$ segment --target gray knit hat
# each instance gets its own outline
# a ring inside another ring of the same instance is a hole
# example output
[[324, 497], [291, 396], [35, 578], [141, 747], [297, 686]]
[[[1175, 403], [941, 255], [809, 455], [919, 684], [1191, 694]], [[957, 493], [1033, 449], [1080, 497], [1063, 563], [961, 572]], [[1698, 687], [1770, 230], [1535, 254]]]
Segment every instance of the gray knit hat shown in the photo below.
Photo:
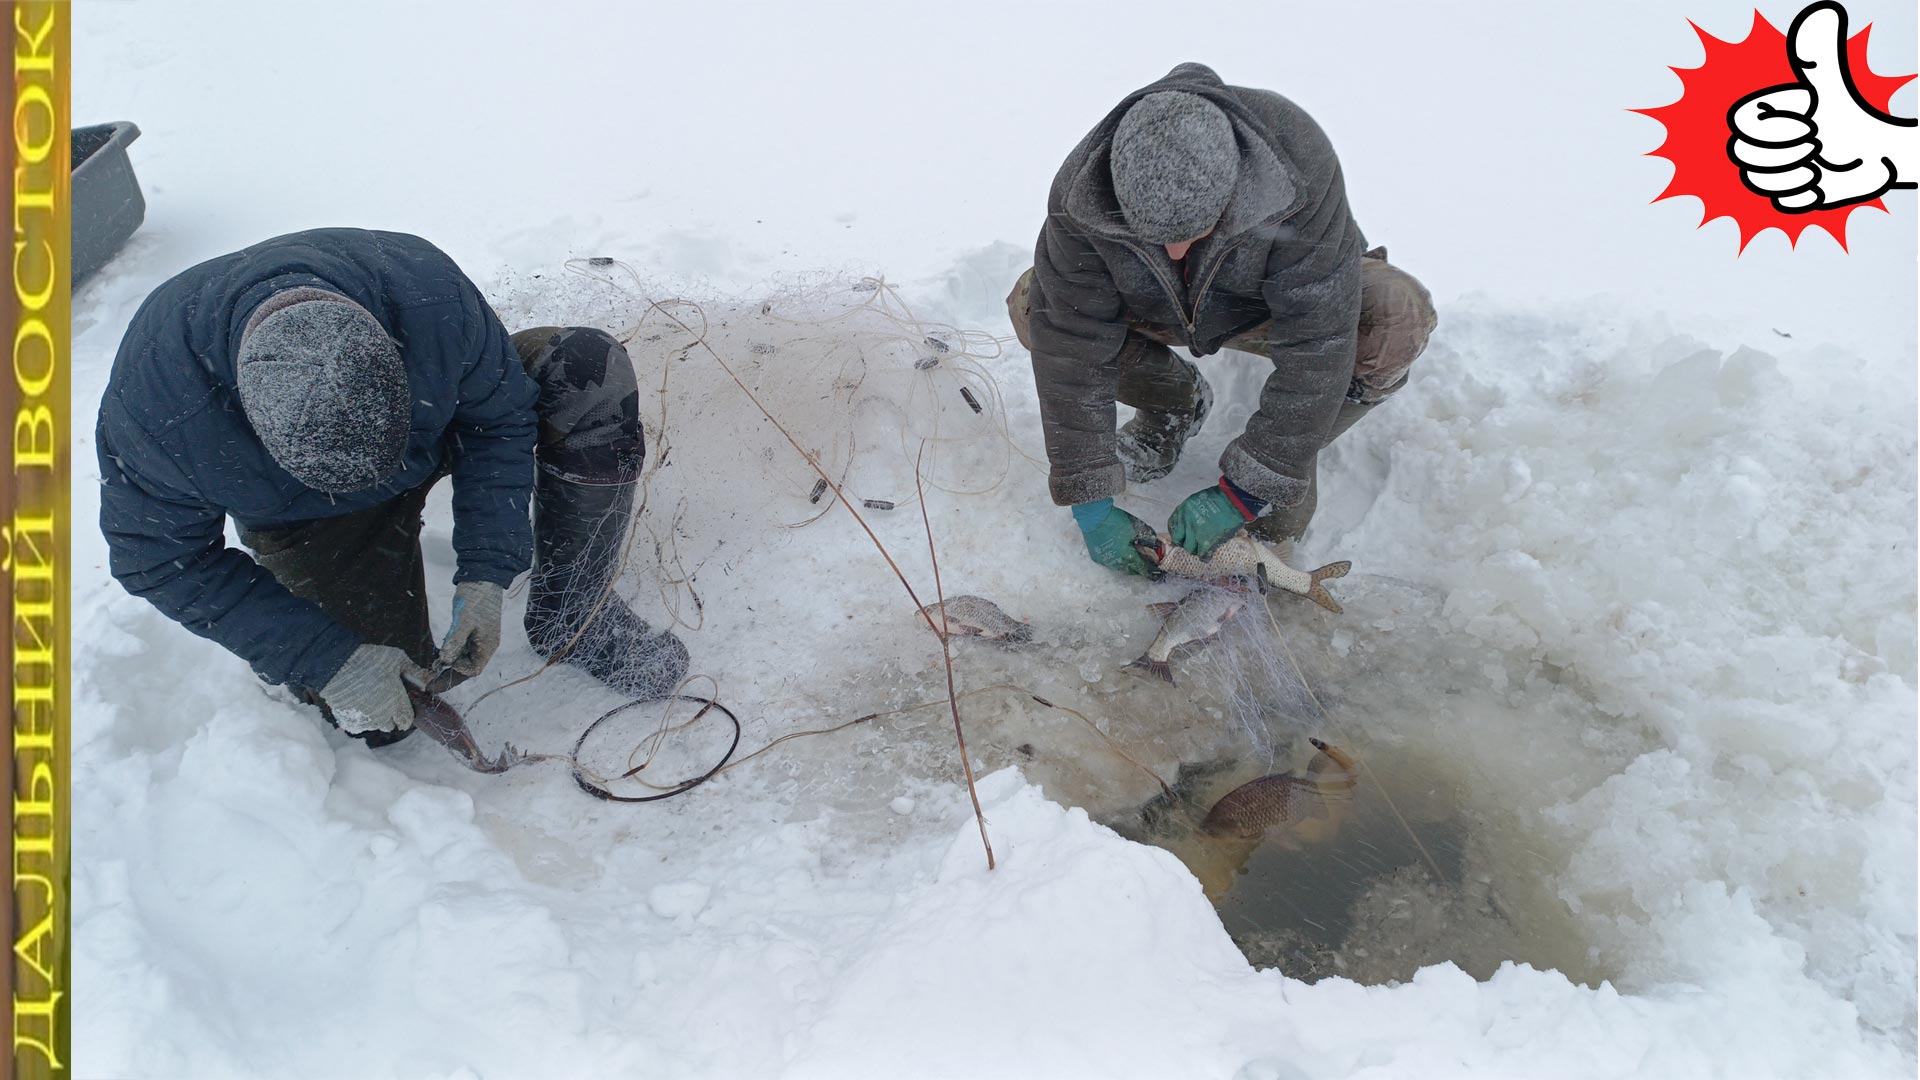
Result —
[[368, 311], [344, 297], [313, 288], [278, 293], [254, 311], [243, 333], [236, 361], [237, 390], [246, 419], [276, 462], [301, 483], [320, 491], [342, 493], [367, 489], [401, 470], [412, 416], [407, 376], [396, 344]]
[[1110, 166], [1115, 194], [1127, 223], [1142, 240], [1159, 245], [1193, 240], [1216, 225], [1232, 194], [1238, 170], [1239, 149], [1231, 121], [1220, 108], [1199, 95], [1181, 91], [1162, 91], [1140, 97], [1122, 117], [1113, 135]]

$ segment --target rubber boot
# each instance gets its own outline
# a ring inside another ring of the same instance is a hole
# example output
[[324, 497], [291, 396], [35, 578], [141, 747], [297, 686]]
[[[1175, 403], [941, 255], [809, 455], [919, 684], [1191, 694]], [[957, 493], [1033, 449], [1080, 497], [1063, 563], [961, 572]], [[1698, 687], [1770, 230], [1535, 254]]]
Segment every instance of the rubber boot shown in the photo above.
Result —
[[1146, 483], [1165, 477], [1174, 469], [1186, 442], [1200, 431], [1210, 410], [1213, 397], [1210, 385], [1194, 365], [1188, 364], [1195, 382], [1194, 406], [1191, 411], [1164, 411], [1141, 408], [1119, 431], [1117, 449], [1128, 479], [1131, 483]]
[[588, 672], [614, 690], [643, 701], [670, 695], [685, 676], [690, 662], [685, 646], [670, 632], [656, 632], [610, 587], [617, 576], [638, 483], [591, 485], [574, 483], [541, 471], [534, 492], [534, 558], [525, 621], [529, 641], [543, 657], [559, 658]]

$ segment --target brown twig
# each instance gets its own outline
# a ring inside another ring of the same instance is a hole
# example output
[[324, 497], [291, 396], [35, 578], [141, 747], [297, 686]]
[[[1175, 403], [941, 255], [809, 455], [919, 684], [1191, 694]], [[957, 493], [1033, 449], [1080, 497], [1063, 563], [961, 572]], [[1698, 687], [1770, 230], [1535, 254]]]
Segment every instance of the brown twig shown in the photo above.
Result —
[[942, 614], [940, 635], [945, 663], [949, 702], [964, 772], [990, 870], [995, 869], [995, 861], [975, 785], [969, 757], [966, 749], [955, 689], [948, 622], [935, 547], [921, 479], [921, 465], [925, 445], [923, 440], [915, 460], [916, 494], [919, 500], [929, 547], [929, 552], [936, 588], [936, 595]]

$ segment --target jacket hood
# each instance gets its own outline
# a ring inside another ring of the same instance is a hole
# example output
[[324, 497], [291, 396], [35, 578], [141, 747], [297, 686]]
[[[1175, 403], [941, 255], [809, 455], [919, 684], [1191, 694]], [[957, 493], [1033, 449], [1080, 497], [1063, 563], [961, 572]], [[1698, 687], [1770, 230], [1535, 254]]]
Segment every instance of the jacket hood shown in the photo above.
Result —
[[1122, 117], [1142, 96], [1163, 91], [1181, 91], [1201, 96], [1221, 109], [1230, 119], [1240, 146], [1240, 168], [1233, 193], [1214, 232], [1229, 238], [1286, 216], [1298, 207], [1300, 186], [1294, 168], [1278, 152], [1255, 117], [1210, 67], [1191, 62], [1179, 65], [1162, 78], [1130, 94], [1111, 110], [1081, 142], [1082, 160], [1064, 192], [1063, 208], [1074, 225], [1089, 234], [1125, 241], [1136, 240], [1120, 209], [1111, 179], [1111, 151], [1113, 135]]

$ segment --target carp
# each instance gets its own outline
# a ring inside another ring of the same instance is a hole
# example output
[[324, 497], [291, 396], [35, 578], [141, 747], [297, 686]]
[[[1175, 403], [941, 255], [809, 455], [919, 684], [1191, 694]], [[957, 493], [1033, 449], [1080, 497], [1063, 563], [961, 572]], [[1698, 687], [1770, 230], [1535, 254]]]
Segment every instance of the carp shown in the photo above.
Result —
[[1290, 826], [1316, 819], [1328, 819], [1336, 826], [1358, 781], [1353, 760], [1345, 753], [1319, 739], [1309, 739], [1318, 752], [1309, 764], [1305, 776], [1274, 774], [1255, 779], [1232, 790], [1213, 805], [1200, 827], [1202, 832], [1216, 837], [1258, 838], [1274, 827]]

